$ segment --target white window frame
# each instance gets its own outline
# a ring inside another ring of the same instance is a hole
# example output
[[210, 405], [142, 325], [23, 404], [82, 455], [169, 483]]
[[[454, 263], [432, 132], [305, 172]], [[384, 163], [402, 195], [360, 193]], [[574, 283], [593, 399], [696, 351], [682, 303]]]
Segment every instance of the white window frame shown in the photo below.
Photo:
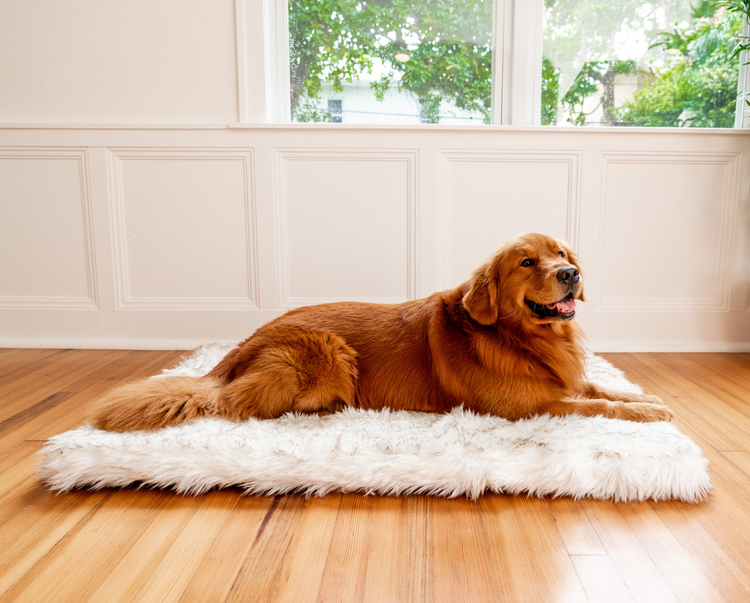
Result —
[[[291, 123], [289, 94], [290, 80], [288, 64], [288, 0], [235, 0], [237, 28], [238, 82], [239, 94], [239, 123]], [[523, 126], [541, 125], [541, 102], [544, 0], [494, 0], [491, 124]], [[738, 101], [742, 100], [750, 90], [750, 66], [744, 65], [748, 60], [748, 52], [742, 52], [738, 75]], [[742, 102], [738, 102], [734, 128], [750, 128], [750, 108]], [[256, 91], [253, 102], [249, 101], [248, 87], [251, 81]], [[750, 27], [746, 19], [743, 28], [743, 35], [750, 35]], [[263, 61], [249, 61], [250, 56], [263, 56]], [[260, 92], [258, 81], [263, 86]]]
[[[742, 129], [750, 127], [750, 107], [746, 104], [745, 99], [750, 97], [750, 66], [746, 64], [749, 59], [747, 51], [741, 51], [739, 59], [738, 89], [734, 128]], [[746, 39], [750, 34], [750, 24], [745, 17], [743, 24], [742, 34]]]

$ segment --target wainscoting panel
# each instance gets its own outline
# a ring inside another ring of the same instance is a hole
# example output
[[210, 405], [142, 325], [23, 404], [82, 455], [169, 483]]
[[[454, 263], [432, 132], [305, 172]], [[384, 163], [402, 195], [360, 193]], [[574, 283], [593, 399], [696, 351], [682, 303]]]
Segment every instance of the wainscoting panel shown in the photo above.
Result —
[[0, 346], [186, 348], [206, 342], [238, 342], [270, 319], [300, 305], [349, 299], [392, 304], [458, 285], [495, 249], [515, 234], [536, 230], [566, 239], [581, 254], [588, 301], [579, 305], [578, 319], [595, 351], [750, 351], [750, 134], [732, 131], [489, 127], [300, 125], [143, 127], [121, 126], [0, 126]]
[[87, 154], [85, 149], [27, 149], [0, 149], [0, 276], [0, 308], [33, 309], [97, 309], [97, 291], [93, 255], [93, 236], [88, 181]]
[[398, 151], [297, 149], [276, 151], [277, 189], [277, 230], [278, 236], [280, 307], [286, 308], [345, 299], [383, 303], [397, 303], [414, 298], [416, 287], [416, 152]]
[[602, 291], [596, 311], [728, 311], [731, 286], [731, 254], [737, 200], [738, 154], [662, 153], [637, 153], [633, 154], [605, 154], [603, 203], [602, 256], [600, 283]]
[[121, 150], [111, 150], [109, 163], [111, 232], [114, 243], [117, 293], [117, 309], [256, 309], [255, 229], [252, 171], [252, 151]]
[[441, 180], [438, 186], [439, 220], [441, 232], [442, 268], [441, 288], [454, 287], [466, 280], [468, 275], [505, 241], [517, 235], [529, 232], [541, 232], [577, 244], [578, 226], [577, 220], [580, 198], [578, 182], [580, 157], [577, 153], [446, 151], [441, 153]]

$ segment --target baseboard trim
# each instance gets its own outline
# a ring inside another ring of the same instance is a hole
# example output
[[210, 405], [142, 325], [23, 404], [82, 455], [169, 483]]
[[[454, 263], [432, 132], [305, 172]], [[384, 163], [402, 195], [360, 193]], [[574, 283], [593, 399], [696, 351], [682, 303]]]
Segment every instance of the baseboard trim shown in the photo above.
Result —
[[0, 348], [36, 348], [59, 349], [115, 349], [138, 350], [193, 350], [201, 345], [215, 343], [225, 345], [236, 345], [240, 341], [210, 340], [164, 340], [142, 339], [112, 338], [0, 338]]
[[737, 343], [733, 342], [588, 342], [588, 347], [595, 353], [683, 353], [750, 353], [750, 342]]

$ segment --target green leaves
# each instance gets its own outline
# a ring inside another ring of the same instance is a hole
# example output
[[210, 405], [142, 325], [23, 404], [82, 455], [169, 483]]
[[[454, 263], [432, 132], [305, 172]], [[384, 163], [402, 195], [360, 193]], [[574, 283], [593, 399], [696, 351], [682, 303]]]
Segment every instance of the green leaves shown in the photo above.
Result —
[[[316, 112], [310, 108], [320, 96], [324, 82], [330, 81], [334, 90], [342, 91], [344, 83], [357, 81], [362, 74], [372, 74], [378, 58], [391, 74], [401, 74], [397, 89], [410, 91], [419, 102], [425, 122], [438, 123], [441, 102], [449, 99], [459, 108], [482, 113], [485, 121], [489, 122], [491, 91], [491, 66], [492, 2], [488, 0], [289, 0], [289, 21], [292, 112], [296, 119], [325, 119], [325, 112]], [[393, 81], [387, 73], [369, 84], [379, 102], [383, 102]], [[301, 96], [307, 99], [304, 110], [298, 108]], [[406, 61], [395, 59], [396, 55], [409, 56]]]
[[[741, 14], [736, 11], [716, 10], [716, 6], [707, 6], [706, 1], [696, 7], [690, 27], [685, 31], [676, 29], [663, 35], [660, 44], [673, 53], [670, 66], [657, 73], [650, 74], [651, 82], [635, 93], [634, 97], [618, 111], [618, 120], [643, 126], [708, 127], [732, 127], [734, 123], [738, 68], [736, 54], [733, 50], [736, 45], [735, 41], [741, 30]], [[734, 4], [750, 2], [750, 0], [741, 0]]]
[[[668, 59], [666, 67], [638, 68], [634, 61], [590, 61], [585, 64], [560, 102], [568, 116], [568, 122], [575, 125], [587, 125], [588, 114], [583, 111], [584, 101], [597, 93], [602, 94], [598, 107], [603, 107], [603, 122], [612, 124], [663, 127], [733, 127], [736, 101], [738, 38], [742, 44], [749, 41], [740, 37], [744, 5], [750, 6], [750, 0], [734, 0], [714, 4], [709, 0], [704, 0], [693, 7], [689, 24], [685, 27], [651, 34], [657, 40], [650, 48], [657, 47], [664, 51]], [[618, 108], [614, 107], [614, 88], [616, 77], [630, 73], [632, 84], [638, 83], [639, 88], [628, 102]], [[551, 63], [543, 66], [543, 90], [558, 84], [559, 78]], [[555, 123], [557, 117], [549, 110], [546, 123]], [[558, 0], [558, 4], [570, 0]]]

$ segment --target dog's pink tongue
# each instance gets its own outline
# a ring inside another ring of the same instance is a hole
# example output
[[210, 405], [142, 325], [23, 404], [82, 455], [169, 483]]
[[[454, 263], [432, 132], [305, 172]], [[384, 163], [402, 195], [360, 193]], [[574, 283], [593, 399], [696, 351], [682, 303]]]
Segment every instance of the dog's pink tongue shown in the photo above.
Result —
[[547, 305], [551, 309], [557, 308], [559, 312], [564, 313], [569, 313], [575, 310], [576, 305], [576, 301], [573, 299], [564, 299], [554, 304]]

